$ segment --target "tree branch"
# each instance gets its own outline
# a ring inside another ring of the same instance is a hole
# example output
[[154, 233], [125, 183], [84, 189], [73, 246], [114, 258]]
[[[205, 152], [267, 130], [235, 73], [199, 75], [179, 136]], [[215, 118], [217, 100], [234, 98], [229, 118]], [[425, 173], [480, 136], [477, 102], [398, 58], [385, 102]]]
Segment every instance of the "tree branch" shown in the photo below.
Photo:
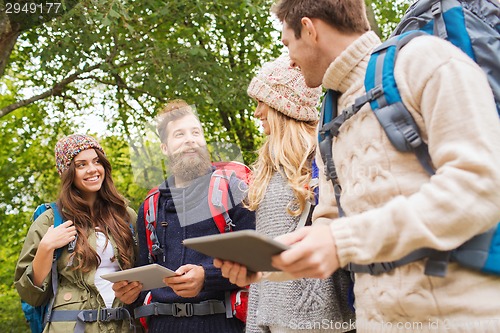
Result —
[[57, 83], [50, 89], [40, 94], [27, 99], [16, 102], [5, 107], [0, 110], [0, 118], [17, 109], [25, 106], [35, 102], [39, 100], [44, 99], [50, 96], [60, 96], [67, 85], [79, 79], [79, 76], [84, 73], [90, 72], [100, 67], [102, 65], [98, 64], [86, 69], [75, 73], [67, 77], [58, 83]]
[[130, 92], [134, 92], [158, 98], [158, 97], [153, 95], [149, 92], [148, 91], [132, 87], [128, 85], [116, 74], [111, 74], [114, 76], [118, 76], [119, 80], [114, 81], [116, 82], [106, 81], [96, 76], [92, 75], [87, 76], [81, 79], [92, 79], [99, 83], [120, 88], [124, 88]]
[[68, 94], [64, 94], [62, 95], [63, 99], [67, 99], [69, 100], [75, 105], [78, 110], [82, 109], [81, 108], [77, 100], [72, 96], [66, 95]]

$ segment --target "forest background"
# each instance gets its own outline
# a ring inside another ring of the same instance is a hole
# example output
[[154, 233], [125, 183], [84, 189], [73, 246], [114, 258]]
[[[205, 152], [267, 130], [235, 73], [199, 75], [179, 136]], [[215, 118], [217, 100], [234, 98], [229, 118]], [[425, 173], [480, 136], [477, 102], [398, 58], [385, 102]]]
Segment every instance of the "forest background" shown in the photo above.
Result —
[[[237, 159], [248, 164], [252, 163], [262, 139], [262, 133], [253, 114], [255, 103], [246, 95], [246, 88], [260, 65], [286, 51], [280, 43], [280, 25], [270, 13], [273, 0], [214, 0], [210, 1], [164, 0], [61, 0], [57, 3], [37, 0], [0, 0], [0, 182], [0, 310], [0, 332], [29, 332], [13, 282], [15, 265], [30, 223], [31, 214], [38, 204], [56, 199], [60, 179], [55, 169], [53, 148], [59, 137], [73, 133], [86, 133], [97, 137], [107, 153], [113, 167], [113, 177], [120, 191], [137, 211], [149, 188], [161, 182], [166, 172], [154, 131], [154, 118], [159, 107], [168, 100], [181, 98], [194, 105], [204, 125], [206, 138], [214, 158]], [[384, 41], [412, 0], [365, 0], [372, 28]]]

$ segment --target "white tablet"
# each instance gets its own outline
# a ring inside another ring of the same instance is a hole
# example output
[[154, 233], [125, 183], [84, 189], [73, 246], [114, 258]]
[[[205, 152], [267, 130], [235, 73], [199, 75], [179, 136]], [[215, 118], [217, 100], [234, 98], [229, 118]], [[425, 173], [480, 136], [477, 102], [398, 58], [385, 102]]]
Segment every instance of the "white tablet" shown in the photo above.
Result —
[[101, 278], [105, 279], [114, 283], [120, 281], [125, 280], [130, 282], [134, 281], [138, 281], [143, 284], [143, 290], [148, 290], [165, 287], [166, 286], [163, 282], [163, 278], [168, 277], [179, 275], [171, 270], [160, 265], [156, 264], [150, 264], [125, 270], [107, 274], [101, 275]]
[[212, 257], [235, 262], [245, 265], [250, 270], [255, 272], [266, 271], [278, 271], [271, 264], [272, 256], [280, 253], [290, 247], [274, 240], [253, 230], [237, 231], [224, 233], [187, 239], [183, 241], [183, 245]]

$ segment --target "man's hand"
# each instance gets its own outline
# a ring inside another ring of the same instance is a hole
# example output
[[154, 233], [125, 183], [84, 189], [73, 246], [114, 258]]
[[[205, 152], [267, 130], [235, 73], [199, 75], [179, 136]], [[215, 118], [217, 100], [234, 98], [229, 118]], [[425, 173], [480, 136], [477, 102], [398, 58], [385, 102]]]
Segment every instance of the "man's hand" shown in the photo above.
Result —
[[327, 278], [333, 274], [340, 266], [337, 254], [336, 245], [328, 225], [316, 225], [311, 227], [303, 227], [291, 233], [277, 237], [276, 240], [288, 245], [292, 245], [291, 249], [285, 251], [278, 255], [273, 256], [272, 263], [273, 266], [286, 272], [297, 278]]
[[125, 304], [130, 304], [134, 302], [138, 297], [142, 289], [142, 284], [137, 281], [130, 282], [124, 281], [119, 281], [114, 283], [112, 287], [115, 293], [115, 297]]
[[246, 266], [241, 265], [230, 261], [225, 261], [218, 259], [214, 259], [214, 266], [221, 269], [222, 275], [223, 277], [228, 278], [230, 282], [239, 286], [239, 287], [243, 287], [247, 286], [252, 283], [260, 281], [262, 277], [262, 273], [260, 272], [256, 273], [248, 271]]
[[203, 266], [188, 264], [180, 267], [175, 271], [179, 276], [167, 277], [163, 279], [164, 283], [174, 291], [178, 296], [186, 298], [198, 296], [204, 285], [205, 273]]

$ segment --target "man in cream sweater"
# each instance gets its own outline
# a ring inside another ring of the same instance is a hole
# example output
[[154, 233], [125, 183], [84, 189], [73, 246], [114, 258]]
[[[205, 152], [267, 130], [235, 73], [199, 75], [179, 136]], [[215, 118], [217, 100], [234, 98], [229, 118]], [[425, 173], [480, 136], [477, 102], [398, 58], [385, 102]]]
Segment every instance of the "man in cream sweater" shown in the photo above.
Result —
[[[394, 261], [417, 249], [425, 247], [441, 250], [453, 250], [472, 237], [493, 227], [500, 219], [500, 126], [492, 93], [484, 74], [478, 66], [462, 52], [447, 42], [432, 36], [417, 37], [400, 51], [394, 70], [396, 81], [404, 103], [417, 123], [428, 146], [436, 174], [430, 178], [413, 153], [401, 153], [392, 146], [368, 104], [341, 126], [339, 136], [334, 139], [332, 152], [342, 190], [341, 204], [346, 216], [339, 218], [332, 184], [322, 175], [320, 182], [320, 202], [313, 214], [313, 227], [304, 228], [278, 239], [294, 246], [273, 259], [274, 265], [296, 277], [326, 278], [339, 268], [351, 263], [360, 264]], [[500, 277], [467, 269], [452, 262], [445, 277], [432, 277], [424, 274], [426, 259], [416, 261], [379, 275], [356, 274], [355, 287], [357, 326], [358, 332], [473, 332], [500, 332]], [[363, 81], [370, 53], [381, 43], [375, 33], [370, 31], [363, 0], [282, 0], [274, 8], [274, 12], [283, 23], [282, 41], [288, 48], [292, 64], [302, 70], [308, 87], [320, 86], [340, 92], [339, 111], [350, 105], [365, 92]], [[318, 152], [317, 159], [322, 170], [321, 158]]]

